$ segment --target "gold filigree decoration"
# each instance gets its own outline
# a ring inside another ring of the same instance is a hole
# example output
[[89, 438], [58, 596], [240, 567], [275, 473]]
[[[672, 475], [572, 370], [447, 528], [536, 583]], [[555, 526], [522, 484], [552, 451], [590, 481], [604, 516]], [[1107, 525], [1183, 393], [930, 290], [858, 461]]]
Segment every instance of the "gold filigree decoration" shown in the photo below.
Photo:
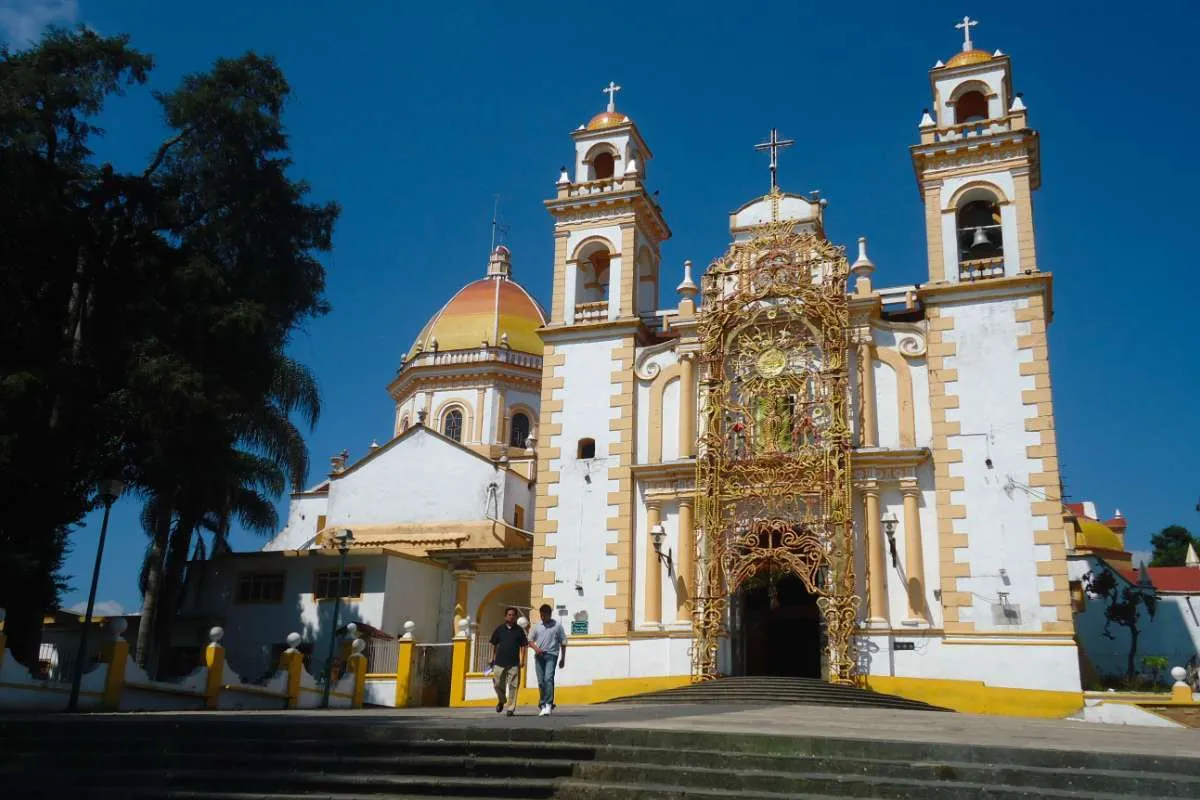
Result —
[[793, 222], [762, 225], [751, 239], [736, 244], [710, 268], [704, 279], [700, 361], [704, 407], [697, 471], [698, 539], [696, 589], [693, 595], [693, 677], [702, 680], [718, 675], [718, 653], [731, 596], [749, 579], [782, 574], [795, 574], [817, 599], [825, 626], [830, 680], [840, 683], [854, 683], [857, 663], [851, 648], [859, 601], [855, 583], [851, 496], [852, 480], [848, 387], [849, 316], [846, 287], [849, 270], [844, 251], [816, 234], [795, 234]]

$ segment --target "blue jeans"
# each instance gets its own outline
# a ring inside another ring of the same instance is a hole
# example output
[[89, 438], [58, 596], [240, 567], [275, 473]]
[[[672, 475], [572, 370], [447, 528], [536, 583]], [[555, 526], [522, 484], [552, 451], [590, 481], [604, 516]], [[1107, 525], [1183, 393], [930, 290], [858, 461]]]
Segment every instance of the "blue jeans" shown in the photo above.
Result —
[[534, 656], [536, 673], [539, 689], [539, 708], [554, 705], [555, 675], [559, 657], [558, 653], [550, 654], [538, 654]]

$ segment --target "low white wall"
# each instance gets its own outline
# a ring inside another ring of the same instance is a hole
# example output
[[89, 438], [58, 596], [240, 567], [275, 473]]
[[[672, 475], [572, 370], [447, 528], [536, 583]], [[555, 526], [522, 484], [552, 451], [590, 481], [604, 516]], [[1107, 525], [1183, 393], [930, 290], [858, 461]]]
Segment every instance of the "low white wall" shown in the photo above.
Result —
[[365, 685], [364, 704], [390, 707], [395, 707], [396, 685], [396, 679], [367, 679]]

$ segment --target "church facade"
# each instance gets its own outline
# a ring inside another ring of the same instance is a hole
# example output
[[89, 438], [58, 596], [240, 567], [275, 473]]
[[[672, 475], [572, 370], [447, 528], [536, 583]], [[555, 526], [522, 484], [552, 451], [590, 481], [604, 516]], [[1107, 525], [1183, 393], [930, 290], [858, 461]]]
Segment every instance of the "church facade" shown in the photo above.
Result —
[[[531, 609], [548, 602], [572, 633], [571, 658], [557, 683], [592, 699], [725, 674], [808, 675], [932, 699], [963, 686], [1079, 694], [1080, 675], [1066, 562], [1072, 536], [1062, 506], [1047, 338], [1052, 312], [1052, 277], [1038, 266], [1032, 198], [1040, 183], [1040, 151], [1006, 55], [973, 48], [968, 24], [964, 49], [930, 71], [931, 106], [921, 118], [911, 156], [925, 212], [928, 279], [917, 285], [887, 286], [860, 239], [854, 260], [825, 236], [824, 201], [775, 187], [776, 134], [771, 136], [772, 191], [730, 213], [730, 247], [701, 274], [686, 263], [673, 307], [659, 308], [661, 283], [679, 280], [661, 265], [661, 244], [671, 236], [666, 212], [647, 188], [654, 156], [634, 121], [617, 109], [610, 83], [608, 108], [571, 134], [574, 156], [545, 205], [554, 222], [553, 288], [547, 313], [516, 284], [506, 247], [493, 252], [486, 276], [462, 289], [422, 330], [389, 388], [395, 403], [394, 438], [354, 464], [336, 457], [328, 480], [294, 498], [288, 527], [264, 552], [231, 560], [209, 606], [231, 600], [251, 563], [299, 563], [298, 554], [331, 555], [334, 531], [354, 531], [349, 561], [367, 571], [352, 607], [360, 620], [393, 634], [415, 618], [418, 639], [446, 641], [457, 630], [489, 631], [509, 603]], [[316, 585], [304, 593], [308, 564], [284, 591], [320, 636], [322, 604]], [[486, 700], [490, 689], [483, 679], [467, 685], [468, 700]], [[368, 614], [367, 583], [381, 595]]]

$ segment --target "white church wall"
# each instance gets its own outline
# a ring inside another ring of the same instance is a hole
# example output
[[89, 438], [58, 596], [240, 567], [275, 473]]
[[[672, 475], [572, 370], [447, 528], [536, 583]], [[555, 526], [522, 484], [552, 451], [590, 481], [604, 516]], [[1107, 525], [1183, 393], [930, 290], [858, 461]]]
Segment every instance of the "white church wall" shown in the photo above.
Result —
[[876, 392], [876, 412], [878, 435], [878, 443], [879, 447], [896, 449], [900, 447], [899, 430], [899, 413], [897, 401], [897, 376], [895, 370], [888, 364], [875, 360], [873, 369]]
[[958, 87], [967, 82], [983, 82], [996, 96], [989, 99], [988, 113], [991, 118], [1004, 117], [1011, 103], [1007, 96], [1004, 78], [1005, 70], [1002, 66], [997, 68], [952, 78], [942, 78], [937, 83], [937, 95], [939, 102], [936, 112], [938, 124], [943, 127], [948, 127], [954, 124], [955, 117], [952, 107], [946, 102], [951, 98]]
[[379, 627], [385, 632], [394, 636], [402, 635], [404, 622], [410, 620], [414, 622], [416, 630], [431, 638], [437, 630], [448, 572], [440, 566], [397, 556], [386, 557], [385, 592]]
[[[556, 686], [585, 686], [599, 680], [639, 677], [658, 677], [687, 675], [691, 672], [690, 638], [669, 638], [664, 636], [613, 640], [609, 641], [586, 638], [568, 638], [567, 667], [556, 672]], [[536, 676], [531, 668], [526, 679], [526, 686], [536, 687]]]
[[[481, 436], [484, 443], [497, 442], [500, 430], [497, 424], [498, 418], [498, 411], [497, 402], [498, 394], [493, 386], [489, 386], [484, 389], [483, 408], [476, 411], [483, 415], [482, 429]], [[474, 435], [472, 430], [471, 435]]]
[[[893, 636], [871, 636], [863, 637], [869, 668], [870, 675], [972, 681], [981, 681], [992, 687], [1078, 692], [1080, 688], [1078, 653], [1074, 644], [1053, 645], [1037, 640], [992, 640], [976, 644], [952, 639], [948, 641], [936, 636], [905, 635], [899, 632]], [[911, 643], [913, 650], [896, 650], [892, 642]]]
[[679, 424], [680, 380], [676, 378], [669, 381], [664, 388], [662, 404], [662, 444], [661, 455], [663, 462], [680, 459]]
[[511, 523], [514, 518], [515, 506], [520, 505], [524, 510], [524, 529], [532, 531], [535, 512], [535, 484], [510, 471], [505, 471], [503, 502], [503, 516], [504, 520]]
[[328, 494], [318, 495], [296, 495], [289, 501], [289, 513], [286, 526], [261, 549], [265, 551], [273, 551], [307, 549], [314, 546], [314, 540], [318, 531], [319, 517], [327, 515]]
[[442, 440], [427, 431], [419, 430], [394, 446], [376, 455], [371, 462], [345, 473], [330, 483], [328, 524], [353, 528], [355, 524], [368, 525], [475, 520], [484, 519], [489, 498], [487, 485], [496, 480], [497, 471], [490, 463]]
[[[1041, 472], [1041, 460], [1027, 457], [1027, 447], [1041, 443], [1039, 433], [1025, 430], [1025, 421], [1037, 408], [1022, 404], [1022, 391], [1034, 389], [1034, 377], [1021, 375], [1019, 364], [1032, 358], [1032, 351], [1017, 349], [1018, 337], [1028, 332], [1029, 324], [1015, 321], [1016, 309], [1029, 305], [1026, 299], [1001, 298], [946, 306], [943, 313], [953, 319], [954, 329], [945, 332], [944, 340], [956, 346], [956, 355], [946, 358], [946, 367], [957, 371], [958, 380], [947, 384], [946, 394], [958, 398], [959, 407], [946, 409], [947, 421], [960, 423], [961, 435], [949, 436], [948, 448], [962, 451], [963, 461], [950, 465], [951, 476], [964, 478], [964, 489], [951, 492], [951, 504], [965, 508], [967, 517], [954, 520], [954, 532], [967, 535], [967, 546], [956, 556], [971, 563], [971, 576], [957, 578], [957, 591], [971, 594], [973, 605], [960, 611], [960, 620], [974, 622], [976, 630], [1039, 631], [1043, 622], [1057, 618], [1055, 608], [1041, 609], [1039, 592], [1054, 590], [1053, 577], [1037, 575], [1037, 561], [1049, 559], [1049, 545], [1034, 545], [1034, 531], [1047, 528], [1047, 519], [1031, 515], [1031, 503], [1041, 498], [1019, 487], [1028, 485], [1031, 473]], [[1009, 602], [1020, 607], [1020, 625], [997, 625], [993, 619], [993, 605], [1000, 602], [999, 593], [1007, 593]]]
[[[550, 460], [547, 470], [558, 474], [559, 482], [550, 489], [558, 498], [558, 506], [548, 509], [549, 518], [559, 523], [558, 533], [550, 538], [557, 556], [547, 560], [547, 570], [555, 574], [555, 581], [544, 590], [558, 604], [567, 605], [571, 612], [586, 611], [592, 630], [601, 630], [605, 623], [616, 621], [615, 610], [605, 609], [605, 597], [616, 592], [616, 585], [605, 581], [606, 571], [616, 567], [617, 556], [607, 554], [608, 545], [616, 542], [617, 534], [607, 530], [607, 519], [616, 514], [616, 507], [608, 504], [608, 494], [619, 490], [619, 482], [607, 479], [609, 447], [619, 441], [620, 431], [609, 431], [609, 423], [621, 411], [610, 407], [610, 398], [620, 390], [612, 381], [609, 370], [597, 366], [611, 364], [615, 342], [566, 341], [555, 344], [555, 354], [564, 356], [564, 364], [555, 370], [555, 375], [564, 379], [564, 388], [554, 390], [553, 398], [563, 400], [563, 410], [551, 413], [551, 424], [561, 424], [561, 434], [551, 437], [550, 446], [559, 448], [562, 457]], [[594, 439], [596, 459], [577, 459], [577, 443], [584, 438]]]
[[651, 381], [643, 380], [638, 380], [635, 384], [635, 464], [648, 464], [649, 454], [650, 425], [649, 421], [650, 413]]
[[914, 431], [916, 447], [928, 448], [932, 446], [932, 422], [929, 389], [929, 377], [927, 361], [922, 357], [908, 360], [912, 383], [913, 393], [914, 419]]

